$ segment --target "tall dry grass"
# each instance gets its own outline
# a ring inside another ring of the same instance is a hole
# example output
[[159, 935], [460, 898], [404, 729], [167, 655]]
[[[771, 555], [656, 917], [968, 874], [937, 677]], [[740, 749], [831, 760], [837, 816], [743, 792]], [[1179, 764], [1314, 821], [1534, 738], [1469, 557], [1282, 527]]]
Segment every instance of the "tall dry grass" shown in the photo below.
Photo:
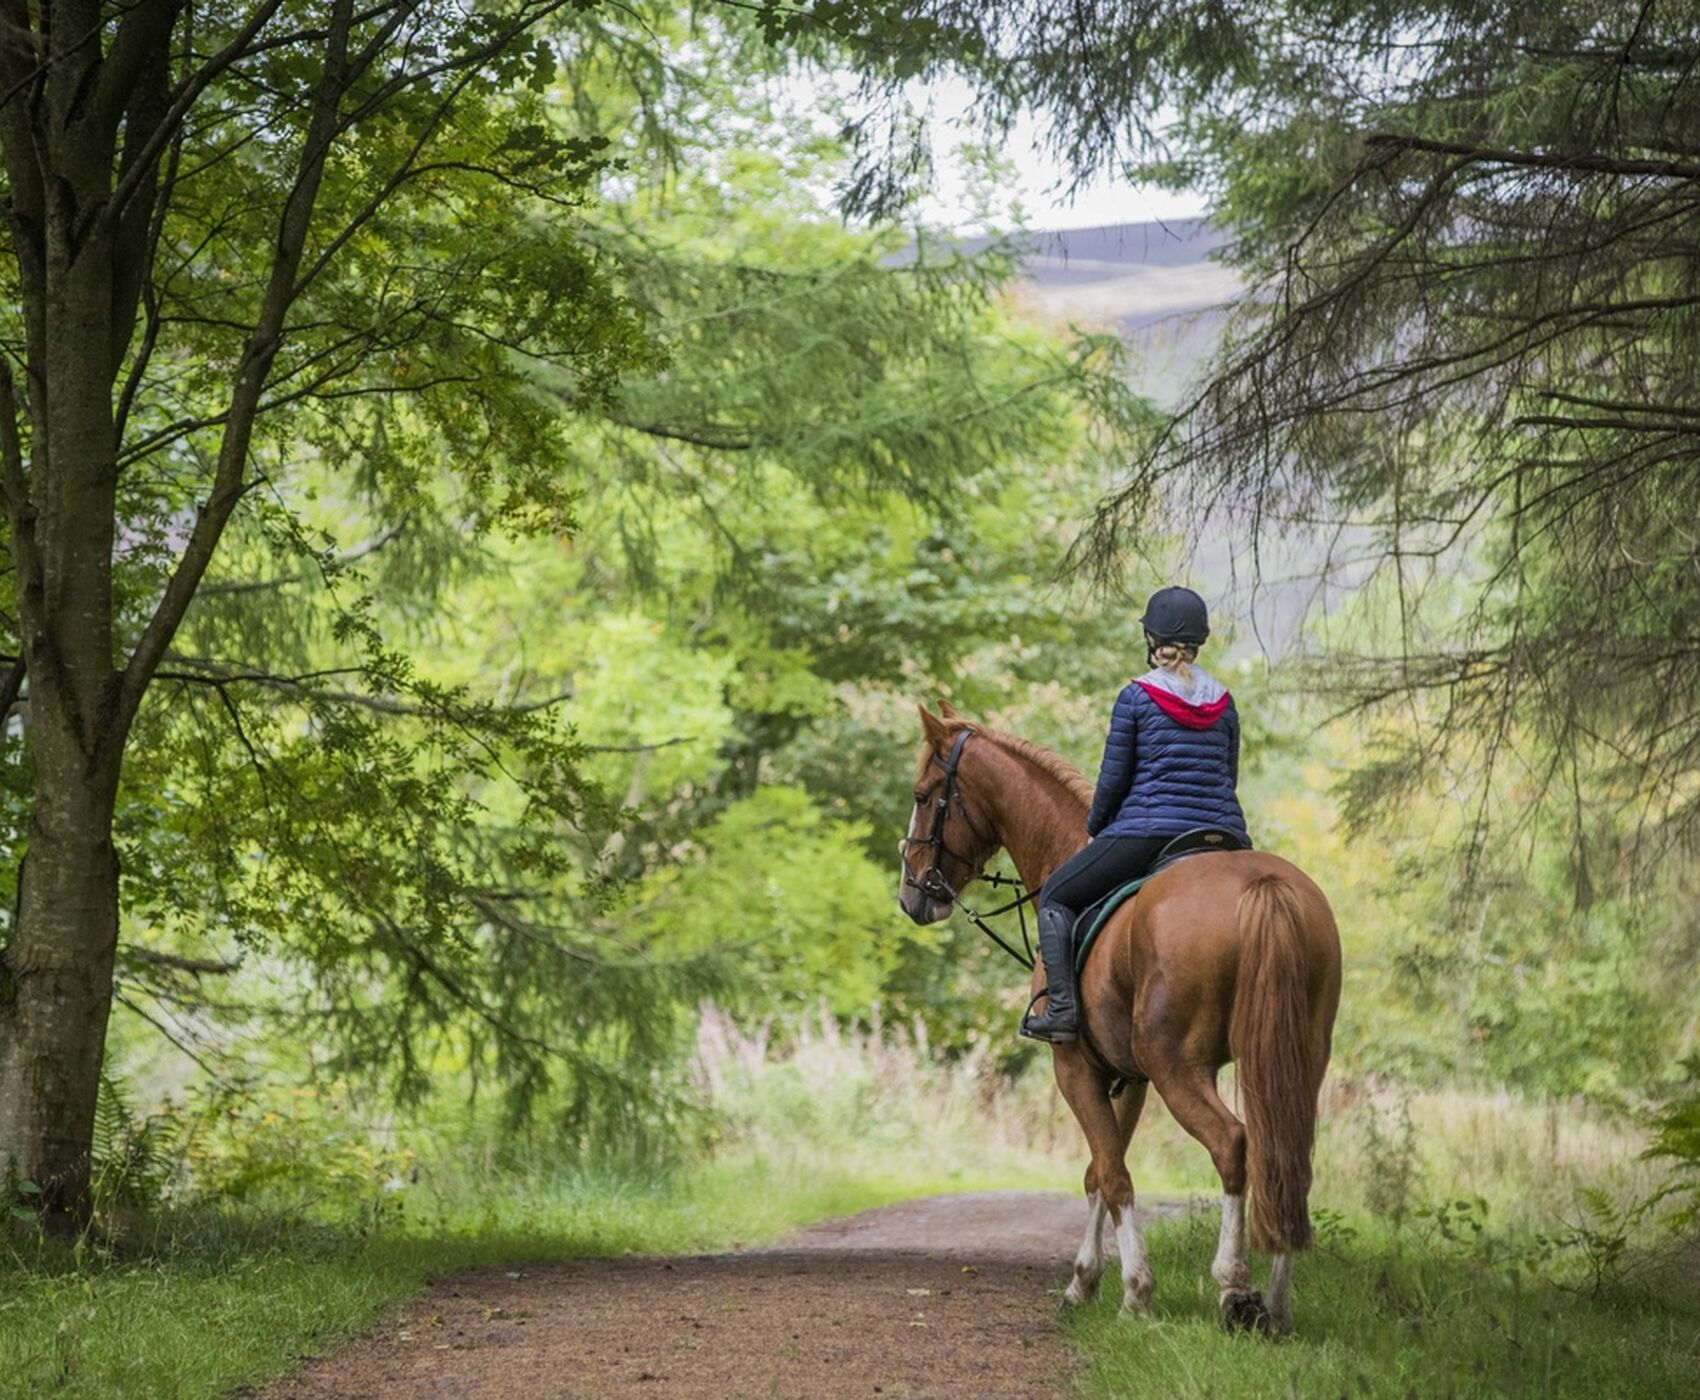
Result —
[[1066, 1185], [1075, 1174], [1078, 1134], [1049, 1078], [1031, 1074], [1012, 1079], [999, 1071], [989, 1043], [949, 1061], [934, 1055], [921, 1025], [863, 1030], [844, 1027], [824, 1012], [787, 1028], [781, 1039], [768, 1024], [747, 1031], [713, 1008], [704, 1009], [690, 1074], [715, 1124], [719, 1149], [778, 1162], [829, 1161], [834, 1167], [936, 1181], [940, 1185]]
[[[711, 1007], [703, 1015], [691, 1075], [717, 1125], [717, 1150], [805, 1170], [811, 1161], [939, 1189], [1017, 1186], [1078, 1190], [1085, 1146], [1043, 1060], [1014, 1079], [999, 1068], [1001, 1047], [988, 1043], [948, 1060], [934, 1054], [920, 1025], [848, 1029], [822, 1013], [776, 1036], [770, 1025], [747, 1031]], [[1388, 1080], [1331, 1077], [1324, 1089], [1312, 1204], [1337, 1210], [1365, 1211], [1398, 1225], [1438, 1201], [1480, 1199], [1498, 1226], [1547, 1225], [1574, 1217], [1579, 1192], [1597, 1187], [1624, 1201], [1646, 1194], [1658, 1182], [1658, 1168], [1639, 1157], [1646, 1138], [1638, 1127], [1575, 1101], [1539, 1101], [1496, 1090], [1419, 1088]], [[1213, 1196], [1220, 1188], [1204, 1149], [1183, 1132], [1152, 1094], [1129, 1156], [1137, 1192]], [[1231, 1069], [1223, 1076], [1224, 1097], [1235, 1103]]]

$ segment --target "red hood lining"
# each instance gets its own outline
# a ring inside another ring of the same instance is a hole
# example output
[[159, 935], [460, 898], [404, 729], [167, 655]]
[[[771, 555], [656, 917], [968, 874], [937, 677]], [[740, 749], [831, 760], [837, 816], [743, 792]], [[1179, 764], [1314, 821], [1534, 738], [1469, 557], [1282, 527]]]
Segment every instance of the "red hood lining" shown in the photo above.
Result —
[[1215, 700], [1201, 704], [1188, 701], [1159, 686], [1141, 680], [1136, 682], [1167, 716], [1183, 726], [1197, 730], [1209, 729], [1221, 718], [1231, 701], [1231, 696], [1225, 691]]

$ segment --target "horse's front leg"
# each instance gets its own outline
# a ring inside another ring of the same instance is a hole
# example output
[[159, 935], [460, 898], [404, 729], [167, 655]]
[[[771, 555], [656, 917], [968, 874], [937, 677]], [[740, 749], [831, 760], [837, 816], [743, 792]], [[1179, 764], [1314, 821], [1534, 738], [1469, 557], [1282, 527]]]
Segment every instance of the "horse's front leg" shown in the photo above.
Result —
[[1104, 1267], [1103, 1226], [1107, 1213], [1102, 1194], [1097, 1187], [1095, 1166], [1089, 1166], [1086, 1173], [1086, 1188], [1088, 1207], [1088, 1218], [1085, 1236], [1074, 1262], [1073, 1276], [1064, 1294], [1064, 1302], [1075, 1307], [1095, 1297]]
[[[1075, 1261], [1073, 1278], [1065, 1294], [1065, 1302], [1077, 1306], [1095, 1296], [1104, 1265], [1102, 1230], [1108, 1211], [1097, 1177], [1096, 1166], [1091, 1164], [1086, 1171], [1085, 1184], [1089, 1210], [1086, 1234]], [[1141, 1115], [1148, 1086], [1144, 1080], [1128, 1083], [1119, 1097], [1112, 1099], [1120, 1137], [1120, 1159], [1124, 1164], [1131, 1139]]]
[[1068, 1303], [1080, 1303], [1092, 1295], [1103, 1267], [1101, 1232], [1105, 1215], [1114, 1221], [1122, 1265], [1124, 1289], [1123, 1312], [1147, 1311], [1154, 1284], [1142, 1234], [1135, 1220], [1132, 1183], [1125, 1162], [1128, 1143], [1143, 1105], [1145, 1085], [1130, 1085], [1120, 1104], [1110, 1098], [1110, 1078], [1087, 1062], [1076, 1045], [1053, 1046], [1053, 1058], [1057, 1081], [1087, 1140], [1093, 1158], [1085, 1176], [1090, 1210], [1086, 1237], [1076, 1258], [1074, 1276], [1064, 1297]]

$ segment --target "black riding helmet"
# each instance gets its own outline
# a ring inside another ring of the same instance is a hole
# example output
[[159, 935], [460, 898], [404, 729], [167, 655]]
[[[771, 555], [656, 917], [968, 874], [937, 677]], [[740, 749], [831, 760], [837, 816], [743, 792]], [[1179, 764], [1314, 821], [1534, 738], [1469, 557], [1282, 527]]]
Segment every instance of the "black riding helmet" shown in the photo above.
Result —
[[1171, 586], [1159, 590], [1150, 597], [1140, 621], [1145, 631], [1157, 644], [1176, 643], [1195, 647], [1201, 646], [1210, 635], [1207, 605], [1199, 594], [1185, 587]]

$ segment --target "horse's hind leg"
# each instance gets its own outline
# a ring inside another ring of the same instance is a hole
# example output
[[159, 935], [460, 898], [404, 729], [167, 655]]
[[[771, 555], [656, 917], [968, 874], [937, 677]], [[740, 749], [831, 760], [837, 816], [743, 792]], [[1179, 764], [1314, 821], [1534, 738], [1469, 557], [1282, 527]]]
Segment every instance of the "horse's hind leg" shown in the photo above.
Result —
[[1268, 1305], [1271, 1325], [1277, 1336], [1289, 1336], [1293, 1330], [1292, 1266], [1294, 1257], [1290, 1251], [1275, 1254], [1271, 1264]]
[[1224, 1326], [1268, 1331], [1271, 1318], [1258, 1291], [1253, 1287], [1245, 1245], [1246, 1135], [1243, 1125], [1228, 1109], [1217, 1092], [1214, 1075], [1201, 1067], [1191, 1066], [1158, 1082], [1159, 1091], [1175, 1119], [1209, 1151], [1223, 1184], [1222, 1212], [1218, 1246], [1211, 1273], [1220, 1290], [1219, 1306]]
[[[1087, 1138], [1092, 1157], [1087, 1179], [1089, 1187], [1095, 1182], [1099, 1199], [1088, 1227], [1095, 1238], [1099, 1210], [1106, 1211], [1115, 1224], [1124, 1282], [1123, 1312], [1147, 1310], [1154, 1282], [1146, 1257], [1143, 1237], [1134, 1218], [1132, 1185], [1125, 1161], [1127, 1139], [1123, 1131], [1123, 1120], [1109, 1096], [1110, 1078], [1087, 1063], [1075, 1045], [1055, 1048], [1053, 1055], [1057, 1083]], [[1124, 1110], [1128, 1134], [1137, 1116], [1133, 1105]]]
[[[1095, 1296], [1104, 1266], [1103, 1243], [1103, 1225], [1108, 1212], [1099, 1186], [1096, 1162], [1087, 1167], [1084, 1182], [1089, 1210], [1086, 1234], [1075, 1260], [1073, 1277], [1065, 1293], [1065, 1302], [1071, 1305], [1080, 1305]], [[1120, 1138], [1121, 1160], [1125, 1163], [1128, 1146], [1143, 1109], [1147, 1086], [1144, 1081], [1128, 1083], [1120, 1096], [1113, 1101]]]

